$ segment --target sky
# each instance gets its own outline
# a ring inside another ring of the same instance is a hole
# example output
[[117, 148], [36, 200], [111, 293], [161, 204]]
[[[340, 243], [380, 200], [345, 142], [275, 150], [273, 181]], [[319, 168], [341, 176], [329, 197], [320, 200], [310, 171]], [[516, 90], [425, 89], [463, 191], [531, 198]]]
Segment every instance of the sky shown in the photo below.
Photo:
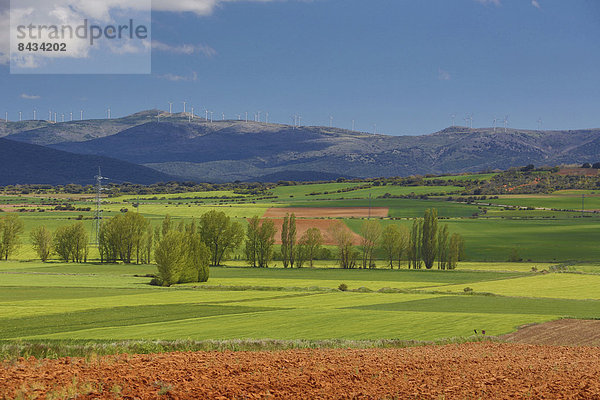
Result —
[[[473, 127], [489, 127], [508, 116], [509, 127], [536, 130], [541, 119], [544, 129], [569, 129], [600, 128], [600, 2], [596, 0], [170, 0], [154, 0], [152, 14], [152, 56], [151, 75], [11, 75], [5, 48], [0, 38], [0, 117], [17, 120], [19, 111], [30, 120], [34, 107], [45, 118], [50, 110], [66, 114], [84, 109], [86, 118], [104, 118], [110, 106], [113, 118], [148, 109], [168, 110], [171, 101], [175, 111], [182, 111], [184, 101], [201, 116], [206, 109], [230, 119], [260, 111], [262, 121], [268, 111], [270, 122], [292, 123], [294, 115], [302, 115], [302, 125], [329, 125], [331, 116], [336, 127], [351, 129], [353, 119], [357, 130], [395, 135], [431, 134], [451, 125], [454, 113], [456, 125], [465, 125], [465, 115], [473, 114]], [[0, 32], [6, 20], [8, 0], [0, 0]], [[46, 4], [50, 0], [27, 0]], [[118, 1], [106, 0], [108, 6]]]

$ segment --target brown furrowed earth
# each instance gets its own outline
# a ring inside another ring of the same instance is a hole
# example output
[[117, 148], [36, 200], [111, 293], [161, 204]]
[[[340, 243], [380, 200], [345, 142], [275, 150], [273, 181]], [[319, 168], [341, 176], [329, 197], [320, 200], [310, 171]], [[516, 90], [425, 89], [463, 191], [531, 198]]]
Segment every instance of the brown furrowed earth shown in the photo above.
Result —
[[[336, 221], [335, 220], [317, 219], [297, 219], [296, 224], [297, 238], [300, 238], [309, 228], [318, 228], [321, 232], [323, 239], [323, 244], [328, 245], [335, 245], [336, 243], [334, 237], [330, 234], [329, 229]], [[275, 244], [281, 244], [281, 234], [283, 222], [283, 219], [273, 219], [274, 224], [277, 231], [275, 235]], [[353, 239], [353, 244], [358, 245], [360, 242], [360, 236], [356, 233], [353, 232], [344, 224], [345, 229], [350, 233]]]
[[301, 207], [297, 208], [270, 208], [265, 212], [264, 217], [269, 218], [282, 218], [286, 216], [286, 214], [295, 214], [296, 218], [350, 218], [355, 217], [359, 218], [371, 216], [372, 217], [387, 217], [389, 212], [389, 208], [383, 207], [373, 207], [369, 209], [369, 207], [334, 207], [304, 208]]
[[600, 346], [600, 320], [586, 320], [562, 319], [540, 324], [536, 324], [523, 327], [512, 333], [503, 336], [502, 339], [514, 343], [553, 345], [592, 346]]
[[0, 398], [55, 398], [110, 399], [117, 398], [136, 399], [408, 399], [600, 399], [600, 348], [545, 346], [491, 343], [469, 343], [469, 344], [391, 349], [343, 350], [337, 349], [279, 351], [275, 352], [211, 352], [105, 356], [101, 358], [66, 358], [55, 360], [22, 359], [4, 363], [0, 368]]

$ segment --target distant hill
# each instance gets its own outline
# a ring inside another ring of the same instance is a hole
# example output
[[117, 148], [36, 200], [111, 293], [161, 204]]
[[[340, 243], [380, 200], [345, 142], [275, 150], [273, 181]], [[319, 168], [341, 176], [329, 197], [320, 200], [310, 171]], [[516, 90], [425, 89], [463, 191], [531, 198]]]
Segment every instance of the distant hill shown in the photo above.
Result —
[[27, 184], [50, 184], [54, 185], [71, 183], [84, 185], [94, 183], [94, 177], [98, 171], [98, 167], [102, 167], [102, 174], [108, 177], [113, 181], [118, 183], [125, 182], [148, 184], [164, 181], [174, 180], [174, 178], [153, 169], [119, 160], [100, 156], [78, 155], [40, 146], [17, 142], [0, 138], [0, 185]]
[[153, 122], [133, 127], [114, 135], [85, 142], [56, 144], [52, 147], [77, 153], [109, 156], [145, 165], [185, 179], [208, 181], [258, 180], [299, 176], [347, 176], [360, 177], [383, 176], [404, 176], [414, 174], [474, 172], [490, 169], [501, 169], [529, 164], [548, 165], [597, 161], [600, 148], [600, 130], [558, 131], [542, 131], [477, 129], [452, 127], [434, 134], [419, 136], [399, 136], [377, 135], [323, 127], [301, 127], [295, 129], [291, 126], [251, 122], [223, 121], [211, 123], [198, 120], [194, 122]]
[[50, 145], [65, 142], [81, 142], [103, 137], [113, 135], [129, 128], [155, 120], [160, 111], [156, 110], [150, 110], [141, 112], [122, 118], [89, 120], [62, 122], [55, 123], [44, 121], [31, 121], [0, 123], [0, 137], [6, 137], [12, 140], [33, 144], [44, 145]]
[[146, 166], [181, 179], [210, 182], [332, 179], [339, 177], [405, 176], [413, 174], [477, 172], [490, 169], [502, 169], [530, 164], [541, 165], [553, 165], [600, 161], [600, 129], [568, 131], [535, 131], [515, 129], [471, 129], [463, 127], [451, 127], [436, 133], [418, 136], [398, 136], [380, 135], [323, 127], [294, 127], [286, 125], [236, 121], [221, 121], [209, 122], [197, 117], [189, 123], [189, 114], [170, 114], [156, 110], [148, 110], [120, 119], [83, 121], [55, 124], [43, 123], [30, 129], [19, 124], [33, 123], [10, 123], [4, 131], [14, 131], [7, 138], [29, 143], [42, 144], [56, 149], [80, 154], [110, 157]]

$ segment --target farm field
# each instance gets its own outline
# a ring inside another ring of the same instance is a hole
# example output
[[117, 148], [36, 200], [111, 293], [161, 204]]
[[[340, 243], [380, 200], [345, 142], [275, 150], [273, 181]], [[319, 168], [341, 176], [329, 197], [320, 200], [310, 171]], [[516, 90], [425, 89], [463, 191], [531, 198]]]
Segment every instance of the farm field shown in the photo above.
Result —
[[[585, 318], [600, 318], [600, 298], [595, 290], [600, 285], [596, 275], [540, 274], [515, 270], [512, 265], [493, 264], [486, 272], [484, 266], [469, 265], [469, 270], [445, 271], [302, 269], [212, 268], [210, 281], [205, 284], [188, 284], [165, 288], [149, 287], [149, 278], [143, 276], [156, 270], [154, 266], [142, 266], [13, 262], [0, 263], [0, 340], [60, 340], [193, 339], [278, 339], [283, 340], [370, 339], [434, 340], [453, 337], [468, 337], [477, 329], [493, 336], [509, 333], [521, 325], [549, 321], [564, 317]], [[340, 283], [345, 283], [350, 291], [338, 291]], [[473, 288], [474, 294], [464, 294], [465, 287]], [[489, 292], [503, 296], [484, 295], [479, 292]]]
[[[281, 218], [287, 213], [295, 212], [300, 220], [306, 218], [316, 220], [299, 222], [306, 230], [313, 225], [318, 226], [325, 232], [331, 223], [315, 219], [342, 219], [354, 233], [359, 233], [361, 224], [369, 215], [380, 220], [383, 225], [394, 223], [410, 226], [415, 218], [422, 216], [426, 209], [435, 208], [453, 233], [460, 233], [467, 240], [467, 261], [504, 262], [516, 251], [519, 258], [536, 262], [595, 262], [600, 256], [600, 214], [586, 213], [586, 218], [581, 218], [581, 213], [543, 210], [514, 210], [497, 207], [447, 201], [446, 197], [416, 198], [378, 198], [382, 191], [394, 190], [395, 195], [406, 195], [414, 192], [431, 196], [445, 190], [453, 192], [460, 186], [375, 186], [367, 181], [277, 186], [261, 194], [239, 194], [232, 190], [146, 195], [122, 195], [103, 199], [104, 217], [111, 217], [125, 210], [138, 211], [157, 226], [167, 213], [175, 220], [191, 220], [210, 210], [221, 211], [246, 227], [248, 218], [256, 215], [271, 218]], [[24, 245], [13, 258], [20, 260], [33, 260], [35, 255], [29, 244], [29, 233], [33, 227], [43, 224], [51, 230], [81, 220], [92, 235], [94, 210], [93, 195], [74, 194], [69, 197], [63, 193], [50, 194], [44, 197], [40, 194], [0, 196], [0, 208], [18, 205], [30, 204], [29, 211], [18, 213], [25, 223], [25, 232], [22, 238]], [[550, 195], [507, 195], [481, 201], [524, 207], [580, 208], [581, 191], [560, 191]], [[600, 198], [588, 190], [586, 203], [592, 208]], [[440, 178], [457, 178], [454, 182], [480, 180], [483, 175]], [[58, 205], [71, 205], [75, 211], [55, 210]], [[97, 250], [91, 248], [90, 259], [98, 258]], [[353, 197], [335, 201], [340, 195]], [[238, 251], [235, 257], [242, 257], [242, 252]], [[487, 174], [484, 178], [490, 178], [495, 174]]]
[[596, 348], [545, 347], [518, 344], [471, 343], [467, 344], [397, 349], [314, 349], [267, 352], [190, 352], [144, 355], [128, 355], [50, 360], [20, 360], [1, 368], [0, 381], [11, 383], [0, 387], [0, 396], [11, 398], [26, 398], [44, 391], [54, 398], [90, 397], [112, 399], [116, 397], [170, 398], [185, 398], [192, 394], [196, 398], [267, 398], [304, 399], [308, 398], [331, 399], [347, 398], [486, 399], [531, 398], [563, 399], [568, 398], [595, 399], [600, 395], [598, 380], [600, 350]]

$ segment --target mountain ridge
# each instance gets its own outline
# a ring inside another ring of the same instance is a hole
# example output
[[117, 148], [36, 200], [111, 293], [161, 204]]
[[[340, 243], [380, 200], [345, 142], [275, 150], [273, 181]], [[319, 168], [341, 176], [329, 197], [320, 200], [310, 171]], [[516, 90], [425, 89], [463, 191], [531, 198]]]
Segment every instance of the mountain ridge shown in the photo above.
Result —
[[[72, 153], [110, 157], [146, 166], [181, 179], [210, 182], [262, 180], [296, 176], [308, 181], [312, 177], [353, 177], [396, 176], [472, 172], [494, 169], [502, 169], [530, 164], [549, 165], [595, 162], [600, 152], [600, 129], [589, 129], [562, 131], [540, 131], [509, 128], [470, 128], [455, 126], [425, 135], [415, 136], [394, 136], [361, 132], [318, 126], [294, 126], [232, 120], [210, 122], [197, 117], [190, 121], [190, 114], [170, 114], [156, 110], [149, 110], [118, 120], [94, 120], [95, 125], [111, 124], [113, 131], [117, 125], [125, 128], [118, 132], [106, 134], [110, 129], [105, 127], [88, 138], [81, 130], [69, 135], [69, 126], [61, 125], [60, 141], [45, 144], [49, 147]], [[38, 136], [23, 131], [6, 137], [12, 140], [40, 140], [39, 133], [43, 127], [36, 130]]]

